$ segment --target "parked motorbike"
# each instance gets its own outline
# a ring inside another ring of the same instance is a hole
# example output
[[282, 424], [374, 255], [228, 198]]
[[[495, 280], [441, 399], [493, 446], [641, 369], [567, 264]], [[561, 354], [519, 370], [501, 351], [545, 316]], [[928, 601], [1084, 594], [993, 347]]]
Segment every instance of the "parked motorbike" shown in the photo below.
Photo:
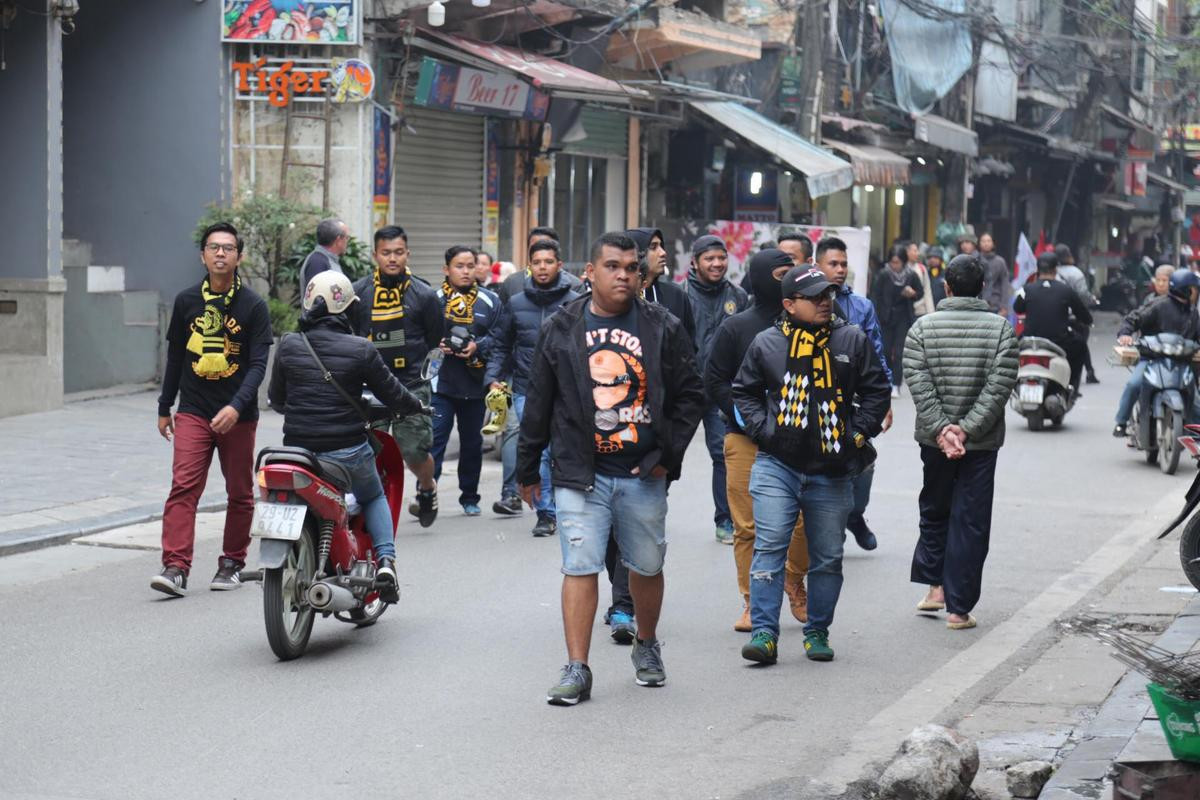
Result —
[[[362, 509], [350, 492], [351, 478], [345, 467], [300, 447], [265, 447], [258, 453], [255, 468], [259, 493], [251, 526], [251, 536], [259, 539], [264, 618], [269, 646], [280, 660], [296, 659], [305, 652], [317, 614], [361, 627], [374, 625], [386, 610], [375, 583], [377, 565]], [[386, 431], [376, 429], [373, 433], [381, 447], [375, 459], [395, 529], [402, 506], [404, 482], [404, 462], [398, 445]], [[363, 404], [374, 421], [390, 419], [391, 411], [367, 394]]]
[[1165, 474], [1175, 474], [1184, 445], [1180, 441], [1184, 434], [1185, 413], [1191, 409], [1195, 393], [1195, 376], [1193, 360], [1200, 348], [1200, 344], [1176, 334], [1162, 333], [1141, 338], [1137, 344], [1140, 359], [1146, 363], [1141, 394], [1135, 406], [1128, 430], [1130, 445], [1145, 453], [1147, 464], [1158, 464]]
[[[1200, 504], [1200, 472], [1198, 472], [1185, 496], [1185, 504], [1183, 510], [1157, 538], [1162, 539], [1186, 520], [1186, 524], [1181, 535], [1179, 551], [1181, 565], [1186, 577], [1195, 588], [1200, 589], [1200, 514], [1193, 513]], [[1180, 443], [1200, 465], [1200, 424], [1186, 424], [1185, 433], [1180, 439]]]
[[1012, 407], [1025, 417], [1029, 430], [1040, 431], [1047, 419], [1056, 427], [1061, 425], [1066, 413], [1074, 406], [1073, 390], [1070, 384], [1070, 366], [1064, 351], [1052, 341], [1041, 337], [1027, 336], [1019, 339], [1018, 369], [1017, 382], [1014, 388], [1011, 403]]

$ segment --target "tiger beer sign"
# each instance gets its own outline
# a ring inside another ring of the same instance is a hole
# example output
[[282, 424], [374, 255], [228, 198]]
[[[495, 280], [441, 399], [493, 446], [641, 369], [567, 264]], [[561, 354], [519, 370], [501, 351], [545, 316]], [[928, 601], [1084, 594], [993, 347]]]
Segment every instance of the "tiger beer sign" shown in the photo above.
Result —
[[359, 59], [333, 59], [329, 64], [260, 58], [251, 62], [233, 62], [236, 90], [240, 96], [252, 99], [266, 98], [269, 104], [276, 107], [286, 107], [296, 97], [320, 98], [329, 93], [333, 103], [359, 102], [368, 98], [373, 90], [375, 78], [371, 66]]

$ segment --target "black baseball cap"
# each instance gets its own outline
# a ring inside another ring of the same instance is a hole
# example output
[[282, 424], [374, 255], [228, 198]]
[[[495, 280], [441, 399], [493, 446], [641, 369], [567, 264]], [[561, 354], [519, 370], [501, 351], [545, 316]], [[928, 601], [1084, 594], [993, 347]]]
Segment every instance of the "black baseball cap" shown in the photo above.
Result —
[[835, 285], [826, 278], [823, 272], [809, 266], [797, 266], [788, 271], [782, 280], [782, 295], [785, 299], [800, 296], [808, 298], [815, 298], [822, 294]]
[[721, 237], [712, 234], [699, 237], [693, 242], [691, 250], [693, 258], [697, 257], [706, 251], [714, 249], [727, 250], [725, 242]]

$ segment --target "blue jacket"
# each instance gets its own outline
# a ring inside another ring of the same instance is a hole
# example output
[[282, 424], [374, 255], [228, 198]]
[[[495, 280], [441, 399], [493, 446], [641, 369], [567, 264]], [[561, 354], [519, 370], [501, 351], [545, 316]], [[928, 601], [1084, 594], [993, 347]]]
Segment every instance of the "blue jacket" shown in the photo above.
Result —
[[848, 322], [861, 328], [866, 334], [878, 356], [889, 383], [894, 380], [887, 363], [884, 351], [878, 318], [872, 301], [864, 296], [856, 294], [848, 287], [844, 285], [839, 288], [835, 313]]
[[[467, 360], [451, 355], [445, 355], [432, 384], [432, 389], [435, 393], [458, 399], [482, 399], [488, 391], [485, 379], [486, 365], [473, 369], [467, 366]], [[492, 353], [492, 335], [500, 320], [502, 307], [496, 295], [487, 289], [479, 288], [473, 311], [475, 318], [469, 330], [476, 340], [478, 358], [486, 364]], [[444, 315], [446, 297], [442, 288], [437, 288], [436, 293]], [[445, 324], [444, 335], [449, 335], [452, 322], [444, 319]]]
[[530, 277], [526, 277], [524, 291], [513, 295], [503, 307], [503, 313], [492, 334], [484, 384], [506, 380], [511, 376], [510, 385], [514, 394], [525, 395], [539, 334], [544, 323], [564, 305], [579, 296], [571, 288], [571, 283], [561, 271], [556, 281], [550, 288], [536, 287]]

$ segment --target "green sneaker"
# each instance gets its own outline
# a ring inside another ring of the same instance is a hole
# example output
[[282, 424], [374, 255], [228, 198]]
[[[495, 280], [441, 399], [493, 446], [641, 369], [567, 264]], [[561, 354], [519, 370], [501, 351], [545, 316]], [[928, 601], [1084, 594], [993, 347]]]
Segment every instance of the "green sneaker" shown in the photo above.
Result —
[[828, 643], [828, 632], [824, 631], [813, 631], [805, 636], [804, 643], [806, 655], [809, 660], [826, 662], [834, 660], [834, 652]]
[[592, 686], [592, 675], [589, 667], [582, 662], [574, 661], [563, 667], [558, 684], [551, 688], [547, 693], [547, 703], [554, 705], [567, 706], [574, 705], [583, 700], [589, 699]]
[[658, 687], [665, 684], [665, 671], [661, 655], [661, 643], [656, 640], [644, 641], [636, 638], [631, 655], [631, 659], [635, 667], [635, 681], [639, 686]]
[[767, 665], [775, 664], [778, 658], [777, 637], [764, 629], [754, 633], [751, 639], [742, 649], [741, 654], [744, 659]]
[[732, 545], [734, 541], [734, 531], [732, 522], [725, 522], [721, 523], [717, 523], [715, 529], [715, 538], [718, 543], [728, 545]]

